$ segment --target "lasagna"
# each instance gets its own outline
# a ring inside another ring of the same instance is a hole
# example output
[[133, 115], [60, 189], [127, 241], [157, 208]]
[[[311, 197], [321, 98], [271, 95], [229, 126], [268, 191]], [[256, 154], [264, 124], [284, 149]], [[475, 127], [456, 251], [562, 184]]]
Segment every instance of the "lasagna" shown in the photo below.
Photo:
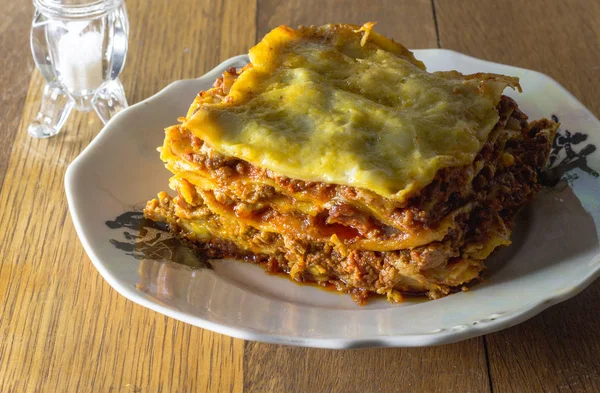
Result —
[[373, 31], [373, 22], [363, 26], [331, 25], [293, 29], [282, 25], [269, 32], [249, 53], [251, 63], [240, 69], [228, 68], [209, 90], [200, 92], [179, 124], [169, 127], [159, 155], [173, 175], [169, 183], [176, 196], [162, 192], [144, 208], [146, 217], [168, 223], [171, 229], [208, 258], [232, 257], [261, 265], [268, 273], [286, 273], [296, 282], [312, 282], [348, 293], [361, 305], [372, 295], [383, 295], [393, 302], [401, 300], [403, 294], [428, 295], [432, 300], [461, 289], [481, 275], [485, 260], [497, 247], [508, 245], [516, 213], [533, 198], [538, 188], [538, 174], [545, 164], [558, 124], [546, 119], [529, 122], [513, 100], [502, 93], [507, 88], [520, 89], [518, 78], [486, 73], [464, 75], [456, 71], [431, 72], [403, 46]]

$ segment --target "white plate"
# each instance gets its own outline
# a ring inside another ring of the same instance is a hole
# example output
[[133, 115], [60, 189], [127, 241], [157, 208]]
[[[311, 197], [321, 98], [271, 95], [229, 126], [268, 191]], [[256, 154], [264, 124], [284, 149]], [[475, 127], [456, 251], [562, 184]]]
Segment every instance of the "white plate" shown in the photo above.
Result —
[[130, 300], [164, 314], [197, 326], [243, 339], [313, 347], [342, 348], [386, 346], [424, 346], [454, 342], [509, 327], [526, 320], [550, 306], [574, 296], [595, 279], [600, 273], [600, 182], [595, 171], [600, 171], [600, 152], [594, 149], [600, 145], [600, 122], [566, 90], [549, 77], [533, 71], [487, 62], [446, 50], [417, 50], [414, 54], [432, 70], [457, 70], [464, 73], [491, 72], [519, 76], [524, 93], [507, 92], [532, 119], [556, 115], [562, 124], [558, 141], [553, 150], [563, 180], [554, 188], [540, 192], [533, 205], [521, 214], [512, 245], [494, 254], [488, 264], [487, 280], [463, 292], [434, 301], [409, 300], [397, 306], [378, 299], [363, 307], [356, 306], [349, 296], [325, 291], [315, 287], [297, 285], [282, 277], [265, 275], [260, 267], [233, 261], [215, 261], [192, 268], [164, 259], [189, 259], [189, 252], [177, 246], [177, 240], [149, 223], [139, 235], [140, 213], [126, 213], [137, 211], [159, 191], [167, 189], [169, 174], [158, 157], [156, 147], [162, 144], [164, 127], [174, 124], [184, 114], [197, 92], [208, 89], [225, 68], [246, 64], [245, 55], [229, 59], [199, 79], [174, 82], [152, 97], [125, 110], [112, 119], [95, 139], [68, 168], [65, 182], [70, 211], [78, 234], [89, 257], [108, 283]]

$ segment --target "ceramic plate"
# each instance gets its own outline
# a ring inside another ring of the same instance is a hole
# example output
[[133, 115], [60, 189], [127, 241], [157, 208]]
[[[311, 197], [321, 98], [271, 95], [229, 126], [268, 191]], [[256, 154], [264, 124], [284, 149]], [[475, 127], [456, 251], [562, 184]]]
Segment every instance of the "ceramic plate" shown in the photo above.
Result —
[[245, 65], [248, 57], [238, 56], [226, 61], [200, 79], [174, 82], [154, 96], [119, 113], [69, 167], [66, 174], [66, 190], [72, 219], [85, 250], [100, 273], [120, 294], [137, 303], [169, 316], [203, 328], [243, 339], [313, 347], [340, 348], [388, 346], [424, 346], [454, 342], [509, 327], [526, 320], [550, 306], [574, 296], [593, 281], [600, 273], [599, 239], [600, 235], [600, 151], [600, 123], [579, 101], [552, 79], [537, 72], [480, 60], [447, 50], [416, 50], [414, 54], [432, 70], [458, 70], [464, 73], [489, 72], [518, 76], [524, 89], [522, 94], [507, 90], [507, 94], [517, 99], [521, 109], [533, 119], [554, 116], [562, 124], [551, 154], [553, 168], [547, 175], [556, 184], [540, 192], [531, 207], [525, 209], [519, 217], [512, 245], [497, 252], [489, 259], [485, 281], [468, 290], [433, 301], [407, 299], [403, 304], [391, 304], [379, 298], [360, 308], [348, 296], [296, 284], [283, 277], [266, 275], [260, 267], [229, 260], [201, 263], [160, 225], [144, 220], [140, 210], [159, 191], [168, 189], [169, 172], [164, 168], [156, 150], [163, 140], [163, 128], [176, 123], [176, 119], [185, 114], [196, 93], [209, 88], [227, 67]]

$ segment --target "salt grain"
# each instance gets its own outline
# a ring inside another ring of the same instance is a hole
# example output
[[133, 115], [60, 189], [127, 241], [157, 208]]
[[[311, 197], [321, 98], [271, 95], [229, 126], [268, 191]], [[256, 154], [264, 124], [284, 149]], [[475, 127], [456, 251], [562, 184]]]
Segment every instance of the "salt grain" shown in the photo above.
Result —
[[99, 87], [103, 83], [102, 68], [102, 50], [103, 36], [98, 32], [94, 31], [82, 32], [83, 28], [74, 24], [70, 24], [68, 32], [61, 37], [58, 46], [58, 55], [59, 59], [57, 68], [63, 85], [72, 93], [77, 94], [84, 93], [85, 90], [93, 90]]

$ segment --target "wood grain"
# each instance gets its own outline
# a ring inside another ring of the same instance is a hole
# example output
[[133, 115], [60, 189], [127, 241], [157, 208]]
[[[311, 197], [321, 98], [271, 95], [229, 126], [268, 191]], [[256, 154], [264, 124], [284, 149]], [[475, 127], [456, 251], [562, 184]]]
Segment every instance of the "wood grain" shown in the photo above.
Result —
[[[32, 8], [29, 1], [0, 0], [0, 68], [0, 128], [0, 325], [0, 393], [45, 392], [319, 392], [324, 391], [365, 392], [600, 392], [600, 321], [597, 317], [600, 283], [596, 283], [574, 299], [554, 307], [522, 325], [478, 339], [435, 348], [383, 349], [336, 351], [277, 346], [237, 340], [183, 324], [129, 302], [109, 287], [85, 255], [68, 215], [63, 186], [65, 168], [103, 127], [94, 114], [74, 114], [58, 137], [42, 141], [29, 139], [25, 130], [38, 108], [43, 82], [38, 72], [33, 72], [28, 40]], [[491, 60], [539, 70], [558, 80], [596, 114], [600, 114], [600, 94], [596, 80], [600, 72], [600, 3], [583, 0], [560, 1], [424, 0], [334, 0], [330, 1], [220, 0], [127, 0], [131, 28], [129, 56], [122, 78], [130, 105], [150, 96], [174, 80], [197, 77], [230, 56], [246, 52], [255, 41], [276, 25], [378, 22], [377, 30], [412, 48], [437, 47], [436, 22], [441, 46]]]
[[[244, 392], [323, 392], [327, 391], [360, 392], [449, 392], [481, 392], [489, 390], [487, 372], [482, 339], [474, 339], [462, 344], [423, 349], [392, 349], [337, 351], [286, 347], [257, 343], [246, 343], [244, 363]], [[437, 47], [437, 41], [431, 1], [340, 1], [333, 3], [324, 3], [316, 1], [289, 1], [283, 2], [262, 0], [259, 4], [258, 17], [258, 30], [261, 36], [273, 27], [284, 23], [292, 26], [344, 22], [360, 24], [370, 20], [378, 21], [377, 30], [394, 38], [408, 47]], [[426, 379], [422, 370], [428, 370]]]
[[529, 1], [509, 0], [502, 1], [486, 0], [482, 1], [476, 0], [462, 1], [458, 4], [451, 0], [435, 0], [441, 46], [491, 61], [532, 69], [546, 74], [555, 79], [576, 96], [596, 115], [600, 114], [600, 91], [597, 87], [600, 74], [600, 25], [597, 20], [600, 10], [600, 2], [583, 0], [557, 1], [546, 2], [542, 0]]
[[268, 344], [246, 343], [244, 366], [244, 393], [275, 392], [343, 392], [352, 393], [367, 392], [371, 393], [438, 392], [484, 392], [489, 391], [484, 349], [481, 343], [481, 338], [476, 338], [461, 343], [429, 348], [373, 349], [338, 351], [289, 347]]
[[[540, 71], [553, 77], [579, 98], [596, 116], [600, 115], [600, 93], [597, 80], [600, 75], [600, 26], [597, 21], [600, 14], [600, 3], [587, 1], [551, 2], [509, 0], [500, 2], [489, 0], [474, 0], [458, 2], [436, 0], [436, 8], [442, 46], [492, 61], [515, 65]], [[600, 320], [598, 316], [600, 293], [600, 282], [596, 282], [577, 297], [550, 309], [522, 325], [486, 337], [488, 348], [493, 392], [600, 392]], [[600, 130], [586, 130], [590, 132], [600, 132]]]
[[29, 33], [33, 10], [31, 2], [3, 1], [0, 16], [0, 49], [3, 49], [0, 57], [0, 103], [2, 113], [0, 117], [0, 187], [2, 185], [11, 149], [18, 127], [21, 112], [25, 99], [33, 65], [33, 60], [27, 51], [29, 47]]
[[277, 25], [285, 24], [295, 28], [299, 25], [321, 25], [331, 23], [349, 23], [361, 25], [369, 21], [377, 21], [377, 31], [400, 42], [409, 48], [426, 48], [437, 47], [437, 37], [431, 4], [431, 0], [340, 0], [332, 1], [310, 0], [305, 1], [297, 0], [284, 1], [276, 0], [259, 0], [258, 25], [258, 40]]
[[487, 336], [490, 370], [493, 380], [494, 392], [512, 392], [517, 393], [525, 391], [564, 392], [600, 392], [600, 323], [598, 319], [598, 299], [600, 299], [600, 282], [596, 282], [576, 298], [551, 308], [533, 319], [511, 329]]
[[[96, 271], [82, 249], [67, 212], [63, 181], [66, 167], [100, 130], [101, 124], [94, 114], [74, 114], [59, 136], [46, 140], [34, 140], [27, 137], [26, 128], [38, 108], [43, 81], [37, 71], [33, 76], [22, 113], [7, 167], [4, 185], [0, 191], [0, 342], [0, 392], [189, 392], [193, 391], [238, 392], [242, 390], [242, 374], [243, 342], [181, 323], [133, 304], [112, 290]], [[154, 93], [173, 80], [199, 76], [232, 54], [243, 53], [253, 44], [255, 33], [255, 0], [222, 2], [160, 1], [127, 0], [131, 29], [128, 63], [121, 77], [131, 104]], [[29, 56], [28, 47], [13, 47], [23, 56]], [[24, 76], [11, 69], [16, 79]]]

